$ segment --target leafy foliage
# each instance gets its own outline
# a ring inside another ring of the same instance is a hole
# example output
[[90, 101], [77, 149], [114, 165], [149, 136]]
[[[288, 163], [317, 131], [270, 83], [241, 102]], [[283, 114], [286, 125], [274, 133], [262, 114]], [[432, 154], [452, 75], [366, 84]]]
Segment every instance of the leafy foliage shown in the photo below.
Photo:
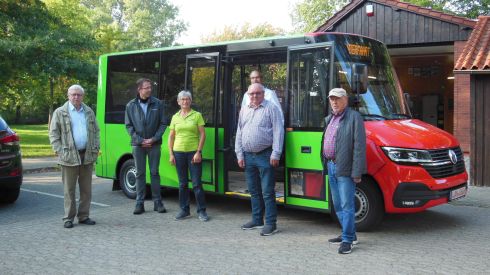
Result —
[[490, 15], [490, 0], [407, 0], [405, 1], [417, 5], [432, 8], [432, 9], [469, 18], [476, 19], [480, 15]]
[[206, 37], [201, 37], [201, 42], [206, 43], [228, 41], [257, 38], [277, 35], [281, 35], [286, 32], [280, 28], [275, 27], [268, 23], [260, 24], [253, 26], [249, 23], [246, 23], [241, 26], [226, 26], [220, 31], [216, 31]]
[[304, 33], [313, 31], [326, 21], [344, 6], [349, 3], [349, 0], [304, 0], [304, 1], [297, 3], [293, 9], [291, 16], [295, 27], [295, 31]]
[[90, 25], [94, 31], [94, 36], [102, 47], [103, 53], [118, 51], [135, 50], [159, 47], [170, 46], [181, 33], [186, 30], [187, 26], [183, 21], [177, 18], [178, 12], [178, 8], [165, 0], [80, 0], [80, 5], [89, 10], [88, 16], [91, 23]]
[[75, 83], [81, 84], [87, 91], [86, 101], [90, 106], [96, 103], [97, 67], [98, 55], [109, 52], [167, 46], [171, 44], [187, 26], [181, 21], [177, 19], [178, 9], [165, 0], [4, 0], [0, 2], [0, 112], [11, 121], [18, 121], [21, 117], [25, 121], [46, 121], [49, 107], [61, 105], [66, 99], [66, 88]]

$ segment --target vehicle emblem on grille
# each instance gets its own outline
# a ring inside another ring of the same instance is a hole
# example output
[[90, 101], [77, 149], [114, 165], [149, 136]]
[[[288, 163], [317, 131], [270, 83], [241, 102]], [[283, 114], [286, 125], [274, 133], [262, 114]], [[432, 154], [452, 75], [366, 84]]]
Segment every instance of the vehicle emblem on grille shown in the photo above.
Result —
[[452, 150], [450, 150], [452, 149], [448, 150], [448, 155], [450, 159], [453, 164], [456, 164], [458, 160], [456, 153]]

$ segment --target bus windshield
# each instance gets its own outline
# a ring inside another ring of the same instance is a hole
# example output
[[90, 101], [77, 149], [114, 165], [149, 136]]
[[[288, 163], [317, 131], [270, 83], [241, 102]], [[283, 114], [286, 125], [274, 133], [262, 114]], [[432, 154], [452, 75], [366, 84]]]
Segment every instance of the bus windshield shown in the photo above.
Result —
[[[355, 41], [342, 41], [342, 43], [336, 43], [336, 59], [334, 65], [334, 82], [336, 79], [335, 87], [343, 87], [348, 93], [351, 105], [357, 107], [358, 111], [364, 116], [366, 120], [380, 120], [401, 119], [410, 118], [410, 114], [408, 109], [404, 103], [401, 87], [400, 87], [386, 49], [382, 44], [376, 41], [361, 37], [349, 37], [349, 40]], [[355, 67], [365, 66], [367, 69], [367, 88], [357, 95], [355, 89], [354, 78]]]

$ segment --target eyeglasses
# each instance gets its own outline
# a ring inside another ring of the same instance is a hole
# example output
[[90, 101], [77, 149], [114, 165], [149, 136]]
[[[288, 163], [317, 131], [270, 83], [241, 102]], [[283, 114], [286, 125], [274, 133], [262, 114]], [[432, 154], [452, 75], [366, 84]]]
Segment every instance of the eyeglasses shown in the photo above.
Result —
[[74, 97], [81, 97], [84, 95], [82, 94], [74, 93], [76, 94], [69, 94], [69, 96]]
[[263, 94], [262, 92], [255, 92], [251, 93], [248, 93], [249, 96], [259, 96]]

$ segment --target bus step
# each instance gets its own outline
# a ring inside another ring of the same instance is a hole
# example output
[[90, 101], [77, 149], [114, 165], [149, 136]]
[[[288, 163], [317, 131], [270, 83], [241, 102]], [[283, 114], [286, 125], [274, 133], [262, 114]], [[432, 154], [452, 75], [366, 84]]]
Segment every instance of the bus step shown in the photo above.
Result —
[[[230, 192], [225, 192], [225, 195], [231, 196], [235, 196], [240, 197], [250, 198], [250, 194], [249, 193], [245, 193], [229, 191]], [[284, 197], [281, 195], [278, 196], [276, 193], [276, 202], [279, 203], [284, 203]]]

